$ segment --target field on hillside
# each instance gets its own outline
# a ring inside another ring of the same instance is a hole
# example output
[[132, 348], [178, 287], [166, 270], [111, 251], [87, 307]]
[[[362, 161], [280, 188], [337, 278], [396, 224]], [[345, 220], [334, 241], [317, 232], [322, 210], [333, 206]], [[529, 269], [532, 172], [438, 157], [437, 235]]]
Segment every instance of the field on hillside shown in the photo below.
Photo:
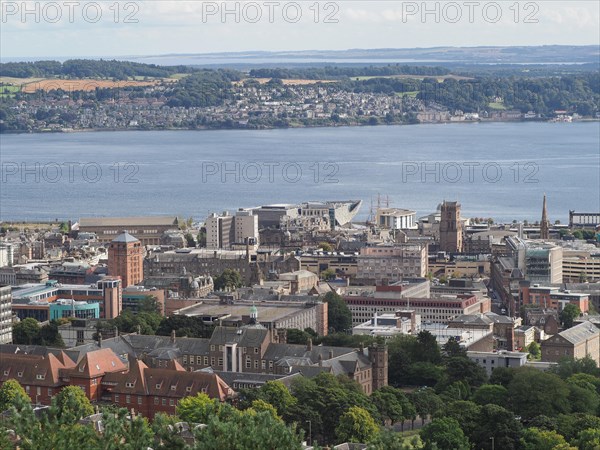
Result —
[[67, 92], [80, 91], [93, 91], [97, 88], [119, 88], [137, 86], [150, 86], [158, 84], [160, 81], [115, 81], [107, 80], [85, 79], [46, 79], [22, 85], [21, 89], [23, 93], [33, 93], [40, 90], [46, 92], [60, 89]]

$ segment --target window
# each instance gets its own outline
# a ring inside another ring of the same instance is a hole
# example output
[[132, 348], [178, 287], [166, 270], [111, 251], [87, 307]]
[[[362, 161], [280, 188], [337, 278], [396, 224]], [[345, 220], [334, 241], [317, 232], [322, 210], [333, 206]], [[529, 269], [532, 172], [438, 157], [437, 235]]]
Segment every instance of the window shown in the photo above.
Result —
[[126, 402], [128, 405], [131, 401], [131, 397], [130, 395], [126, 395]]
[[223, 358], [221, 357], [219, 358], [218, 359], [218, 366], [222, 366], [223, 364]]
[[254, 353], [257, 354], [259, 353], [259, 351], [258, 347], [255, 347], [254, 349]]
[[183, 355], [183, 364], [187, 364], [187, 355]]
[[210, 348], [211, 351], [215, 351], [215, 345], [211, 345]]
[[143, 399], [143, 397], [142, 396], [138, 396], [138, 405], [142, 405]]
[[45, 378], [45, 376], [43, 375], [38, 374], [37, 376], [36, 374], [36, 379], [39, 380], [44, 380]]
[[176, 389], [176, 385], [171, 385], [170, 387], [171, 391], [175, 391]]
[[127, 382], [126, 385], [127, 388], [132, 388], [134, 387], [134, 383], [132, 382]]
[[247, 369], [251, 368], [251, 362], [248, 358], [248, 360], [246, 360], [246, 367]]
[[266, 369], [266, 362], [267, 361], [263, 360], [261, 362], [261, 367], [262, 369]]
[[23, 373], [24, 372], [18, 372], [17, 375], [18, 377], [22, 377]]
[[48, 396], [52, 396], [53, 395], [53, 391], [52, 388], [48, 388], [47, 391]]
[[[204, 358], [204, 365], [208, 366], [208, 358], [206, 355]], [[200, 358], [199, 356], [198, 358]]]
[[191, 386], [187, 386], [189, 387], [186, 387], [186, 392], [188, 392], [188, 393], [192, 391], [192, 387]]
[[172, 406], [174, 406], [174, 399], [170, 399], [169, 401], [169, 405]]
[[9, 374], [9, 370], [4, 370], [3, 374], [5, 375], [3, 376], [8, 376]]
[[[198, 365], [201, 365], [202, 363], [202, 358], [201, 356], [197, 356], [196, 360]], [[205, 359], [205, 364], [207, 364], [207, 357], [203, 358]]]
[[215, 364], [215, 357], [211, 357], [211, 366], [214, 366]]
[[115, 394], [114, 397], [114, 402], [117, 403], [118, 403], [120, 399], [119, 394]]
[[161, 389], [161, 384], [156, 384], [155, 388], [158, 390]]
[[161, 402], [163, 406], [166, 406], [166, 398], [162, 398], [162, 402]]
[[255, 360], [254, 363], [254, 369], [258, 369], [258, 360]]

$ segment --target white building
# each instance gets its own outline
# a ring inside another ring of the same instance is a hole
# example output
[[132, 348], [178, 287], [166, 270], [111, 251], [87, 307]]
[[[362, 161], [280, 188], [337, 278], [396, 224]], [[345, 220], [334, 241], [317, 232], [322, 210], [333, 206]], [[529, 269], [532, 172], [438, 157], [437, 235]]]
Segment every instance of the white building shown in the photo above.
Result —
[[491, 352], [482, 352], [468, 351], [466, 356], [486, 370], [488, 377], [492, 374], [493, 370], [500, 367], [510, 368], [516, 368], [524, 366], [527, 362], [527, 357], [528, 353], [524, 352], [507, 351]]
[[253, 214], [251, 210], [241, 210], [236, 212], [235, 216], [230, 215], [226, 210], [222, 215], [212, 214], [208, 217], [205, 223], [207, 244], [207, 249], [223, 249], [227, 250], [231, 249], [236, 245], [244, 245], [248, 244], [253, 247], [257, 247], [259, 243], [259, 239], [258, 216]]
[[13, 265], [14, 251], [12, 244], [3, 241], [0, 245], [0, 267], [10, 267]]
[[12, 343], [12, 305], [11, 286], [0, 286], [0, 344]]
[[376, 224], [381, 228], [396, 230], [400, 230], [417, 229], [416, 212], [411, 210], [392, 208], [378, 208], [376, 214]]
[[352, 335], [367, 335], [376, 337], [380, 336], [387, 339], [398, 334], [415, 334], [421, 329], [421, 320], [420, 315], [416, 314], [414, 310], [398, 310], [396, 313], [380, 314], [375, 313], [374, 317], [370, 320], [354, 327], [352, 331]]

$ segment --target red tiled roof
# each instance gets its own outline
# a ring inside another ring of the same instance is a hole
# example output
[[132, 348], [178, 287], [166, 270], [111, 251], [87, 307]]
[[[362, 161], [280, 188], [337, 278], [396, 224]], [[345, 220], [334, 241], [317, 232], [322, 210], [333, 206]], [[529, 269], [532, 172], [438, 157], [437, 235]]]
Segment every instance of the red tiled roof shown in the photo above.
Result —
[[62, 359], [69, 365], [66, 365], [58, 358], [51, 353], [44, 356], [40, 355], [16, 354], [4, 354], [0, 357], [1, 361], [0, 382], [4, 382], [10, 379], [14, 379], [23, 385], [52, 386], [56, 386], [60, 384], [60, 379], [59, 372], [74, 366], [74, 362], [69, 359], [65, 354]]
[[64, 375], [77, 378], [94, 378], [102, 376], [108, 373], [121, 372], [129, 370], [127, 366], [110, 348], [103, 348], [86, 353], [73, 369], [63, 371]]

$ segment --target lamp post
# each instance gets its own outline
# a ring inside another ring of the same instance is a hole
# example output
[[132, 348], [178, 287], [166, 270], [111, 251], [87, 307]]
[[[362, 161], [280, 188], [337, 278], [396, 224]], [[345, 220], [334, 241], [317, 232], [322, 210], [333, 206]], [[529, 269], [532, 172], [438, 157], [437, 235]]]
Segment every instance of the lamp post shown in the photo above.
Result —
[[311, 445], [312, 443], [312, 425], [311, 420], [307, 420], [306, 422], [308, 423], [309, 427], [309, 440], [308, 445]]
[[492, 450], [495, 450], [495, 439], [496, 438], [492, 437], [490, 439], [492, 443]]

